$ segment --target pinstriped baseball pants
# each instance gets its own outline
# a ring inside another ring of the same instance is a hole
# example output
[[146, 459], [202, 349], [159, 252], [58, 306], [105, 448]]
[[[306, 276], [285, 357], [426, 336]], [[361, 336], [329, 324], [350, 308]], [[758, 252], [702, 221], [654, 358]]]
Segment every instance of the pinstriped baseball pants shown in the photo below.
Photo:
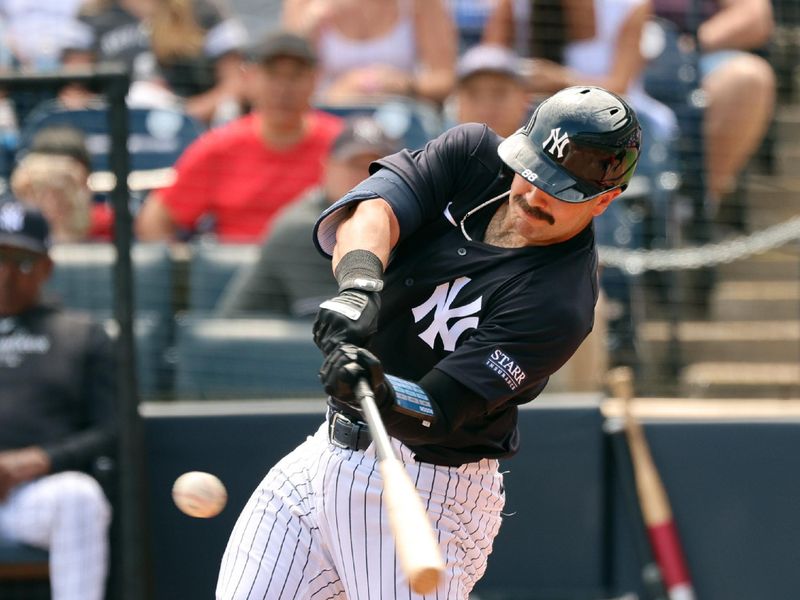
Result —
[[401, 570], [382, 501], [382, 482], [373, 445], [363, 452], [344, 449], [329, 444], [326, 424], [273, 467], [248, 501], [235, 526], [222, 559], [216, 594], [217, 600], [386, 600], [396, 598], [407, 600], [464, 600], [485, 571], [486, 561], [499, 528], [505, 497], [497, 461], [487, 459], [455, 468], [415, 462], [409, 449], [397, 440], [392, 440], [395, 451], [418, 489], [435, 529], [446, 564], [445, 577], [436, 592], [423, 597], [412, 592]]
[[50, 581], [53, 600], [102, 600], [104, 596], [109, 557], [108, 529], [111, 518], [111, 508], [99, 484], [89, 475], [78, 472], [61, 472], [22, 484], [13, 489], [6, 501], [0, 504], [0, 535], [38, 547], [49, 550]]

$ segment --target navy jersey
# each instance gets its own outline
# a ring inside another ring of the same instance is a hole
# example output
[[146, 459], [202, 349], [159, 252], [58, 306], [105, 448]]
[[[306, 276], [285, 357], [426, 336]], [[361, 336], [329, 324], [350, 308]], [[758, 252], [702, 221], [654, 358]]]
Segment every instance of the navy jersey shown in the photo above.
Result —
[[0, 451], [36, 445], [43, 447], [50, 457], [53, 471], [88, 469], [96, 457], [113, 451], [116, 418], [114, 409], [115, 393], [114, 350], [110, 339], [102, 327], [86, 315], [44, 306], [38, 306], [19, 315], [0, 318]]
[[550, 376], [568, 360], [591, 330], [597, 294], [597, 258], [591, 225], [567, 242], [547, 246], [500, 248], [482, 242], [484, 230], [508, 191], [513, 175], [496, 154], [500, 138], [485, 126], [473, 124], [455, 127], [416, 152], [403, 151], [373, 164], [373, 175], [322, 214], [315, 228], [315, 242], [325, 254], [332, 252], [336, 225], [347, 212], [342, 207], [370, 197], [383, 197], [391, 206], [400, 223], [400, 238], [386, 270], [378, 330], [369, 347], [381, 360], [387, 372], [416, 382], [432, 369], [439, 370], [476, 393], [484, 403], [464, 425], [442, 444], [412, 447], [421, 459], [448, 464], [513, 454], [517, 450], [516, 406], [538, 396]]

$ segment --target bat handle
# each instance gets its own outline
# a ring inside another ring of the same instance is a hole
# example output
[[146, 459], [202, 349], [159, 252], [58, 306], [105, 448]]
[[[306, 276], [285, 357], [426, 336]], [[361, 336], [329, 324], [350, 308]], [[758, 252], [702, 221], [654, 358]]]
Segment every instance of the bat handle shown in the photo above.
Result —
[[360, 378], [356, 384], [355, 393], [368, 426], [370, 434], [375, 445], [379, 461], [395, 457], [390, 441], [381, 417], [376, 405], [374, 393], [366, 379]]

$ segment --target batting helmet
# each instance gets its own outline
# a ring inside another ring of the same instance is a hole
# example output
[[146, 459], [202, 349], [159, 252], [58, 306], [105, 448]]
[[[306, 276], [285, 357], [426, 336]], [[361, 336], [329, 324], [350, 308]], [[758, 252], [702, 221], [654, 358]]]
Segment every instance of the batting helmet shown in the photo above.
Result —
[[633, 175], [639, 156], [641, 129], [634, 111], [618, 96], [601, 88], [588, 86], [578, 86], [561, 90], [540, 104], [525, 127], [508, 137], [499, 145], [498, 154], [505, 163], [532, 184], [562, 201], [576, 203], [587, 201], [611, 189], [620, 188], [624, 190]]

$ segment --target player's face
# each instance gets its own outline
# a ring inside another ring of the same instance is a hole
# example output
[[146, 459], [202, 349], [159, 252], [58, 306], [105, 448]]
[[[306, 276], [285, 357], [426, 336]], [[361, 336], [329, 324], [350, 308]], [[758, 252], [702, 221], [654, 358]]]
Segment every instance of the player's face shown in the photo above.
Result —
[[7, 246], [0, 246], [0, 316], [6, 316], [20, 314], [37, 303], [41, 288], [51, 272], [52, 262], [46, 256]]
[[486, 72], [473, 75], [460, 83], [457, 91], [458, 119], [460, 123], [473, 122], [484, 123], [503, 137], [507, 137], [516, 131], [525, 119], [528, 106], [527, 93], [519, 82], [506, 75]]
[[621, 193], [619, 189], [613, 190], [586, 202], [580, 203], [563, 202], [534, 186], [517, 174], [512, 182], [506, 221], [508, 226], [530, 246], [554, 244], [568, 240], [583, 230], [595, 216], [602, 214], [613, 199]]

